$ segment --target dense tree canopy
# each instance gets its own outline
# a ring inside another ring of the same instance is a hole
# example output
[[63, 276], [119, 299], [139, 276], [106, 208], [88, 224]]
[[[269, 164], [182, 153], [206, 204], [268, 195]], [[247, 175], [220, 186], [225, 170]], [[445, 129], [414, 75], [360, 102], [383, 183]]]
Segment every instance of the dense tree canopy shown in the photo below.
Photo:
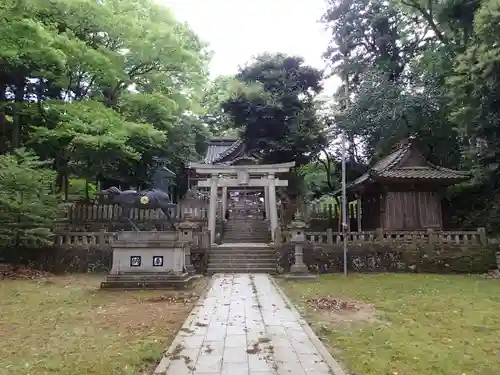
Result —
[[500, 86], [499, 66], [500, 58], [498, 50], [500, 2], [496, 0], [475, 1], [461, 0], [436, 1], [404, 0], [397, 2], [387, 2], [376, 0], [331, 0], [323, 19], [332, 34], [331, 44], [325, 55], [334, 73], [342, 76], [343, 84], [336, 96], [341, 105], [346, 103], [345, 84], [349, 89], [348, 106], [338, 108], [334, 116], [333, 127], [337, 130], [344, 130], [349, 140], [349, 158], [355, 161], [366, 163], [388, 153], [395, 141], [412, 134], [420, 138], [424, 153], [431, 161], [444, 166], [474, 170], [476, 179], [455, 188], [450, 198], [457, 225], [486, 226], [492, 230], [500, 230], [498, 218], [499, 206], [492, 203], [499, 197], [499, 149], [500, 115], [497, 102]]
[[219, 76], [209, 83], [206, 88], [202, 97], [201, 103], [201, 119], [208, 127], [212, 134], [217, 135], [221, 135], [234, 128], [234, 124], [230, 115], [224, 111], [222, 104], [231, 98], [232, 90], [236, 88], [238, 84], [234, 76]]
[[102, 2], [90, 0], [59, 0], [48, 2], [33, 0], [3, 2], [1, 11], [0, 60], [3, 74], [0, 78], [2, 145], [4, 151], [29, 143], [44, 158], [52, 158], [61, 182], [69, 174], [91, 178], [104, 176], [123, 181], [141, 164], [145, 173], [137, 179], [142, 182], [147, 177], [153, 156], [162, 156], [170, 146], [183, 144], [170, 155], [180, 155], [184, 160], [171, 160], [179, 170], [181, 163], [196, 157], [198, 142], [197, 137], [202, 131], [176, 132], [175, 127], [197, 122], [186, 119], [194, 105], [206, 80], [206, 55], [203, 45], [192, 31], [184, 25], [177, 22], [169, 10], [149, 0], [117, 0]]
[[54, 172], [44, 166], [36, 156], [24, 150], [18, 150], [10, 155], [0, 155], [0, 239], [0, 247], [41, 244], [50, 244], [53, 240], [51, 229], [54, 221], [61, 212], [61, 207], [53, 190], [54, 178]]
[[[172, 13], [152, 0], [111, 0], [107, 1], [83, 0], [7, 0], [0, 5], [0, 154], [5, 154], [4, 164], [9, 166], [11, 180], [0, 181], [1, 188], [16, 181], [24, 181], [19, 175], [36, 169], [43, 179], [53, 176], [57, 191], [67, 193], [70, 179], [83, 179], [90, 183], [109, 180], [129, 187], [147, 184], [158, 161], [166, 159], [170, 168], [180, 175], [185, 164], [199, 158], [204, 151], [209, 133], [199, 115], [199, 101], [208, 78], [206, 69], [208, 58], [204, 45], [189, 27], [176, 21]], [[16, 162], [19, 147], [29, 147], [36, 155], [32, 160], [46, 161], [43, 167]], [[30, 189], [40, 183], [34, 180], [25, 193], [32, 200]]]
[[[58, 194], [68, 195], [69, 187], [94, 191], [98, 182], [136, 187], [146, 185], [160, 160], [180, 176], [176, 185], [182, 191], [184, 165], [202, 157], [210, 135], [238, 134], [267, 163], [297, 161], [303, 196], [310, 200], [339, 187], [338, 147], [334, 144], [341, 130], [348, 136], [348, 180], [362, 173], [367, 164], [386, 154], [396, 141], [411, 134], [419, 136], [425, 155], [432, 161], [446, 167], [474, 170], [474, 179], [455, 188], [449, 197], [458, 226], [485, 226], [492, 230], [500, 230], [498, 201], [500, 196], [500, 69], [500, 21], [500, 0], [401, 0], [390, 2], [379, 0], [329, 0], [323, 21], [331, 33], [331, 44], [325, 48], [331, 74], [341, 75], [343, 82], [336, 95], [333, 110], [319, 100], [324, 72], [306, 65], [301, 57], [267, 53], [256, 57], [233, 76], [223, 76], [208, 82], [206, 46], [187, 25], [177, 22], [171, 11], [152, 0], [7, 0], [0, 3], [0, 164], [4, 170], [0, 185], [7, 192], [0, 204], [14, 219], [5, 220], [0, 240], [10, 242], [38, 236], [43, 241], [51, 231], [29, 232], [28, 226], [34, 224], [46, 229], [57, 211]], [[7, 195], [16, 195], [10, 203]], [[24, 212], [33, 205], [33, 213]], [[16, 190], [17, 183], [27, 184]]]
[[289, 56], [282, 54], [265, 54], [255, 58], [250, 64], [240, 70], [236, 78], [242, 85], [235, 87], [230, 98], [223, 105], [223, 110], [231, 116], [234, 126], [240, 128], [249, 148], [256, 150], [261, 153], [263, 161], [272, 162], [286, 162], [294, 160], [299, 164], [305, 163], [319, 152], [326, 142], [326, 135], [323, 130], [324, 126], [318, 116], [318, 105], [315, 100], [316, 96], [321, 90], [322, 72], [306, 65], [302, 58]]

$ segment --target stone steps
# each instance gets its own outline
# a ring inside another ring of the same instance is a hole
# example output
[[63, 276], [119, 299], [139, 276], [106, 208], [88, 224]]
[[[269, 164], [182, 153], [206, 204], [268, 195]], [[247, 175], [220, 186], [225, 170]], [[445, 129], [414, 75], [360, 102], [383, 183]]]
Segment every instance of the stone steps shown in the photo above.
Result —
[[250, 262], [254, 261], [273, 262], [276, 260], [276, 256], [274, 254], [272, 255], [264, 254], [260, 255], [246, 254], [230, 255], [232, 254], [211, 254], [210, 259], [214, 261], [234, 261], [236, 262], [241, 260]]
[[207, 272], [210, 274], [229, 273], [257, 273], [276, 274], [276, 267], [272, 268], [271, 267], [265, 268], [254, 268], [256, 267], [242, 268], [231, 267], [221, 268], [210, 268], [210, 266]]
[[255, 242], [268, 243], [269, 239], [266, 237], [248, 237], [250, 238], [242, 237], [238, 237], [224, 236], [221, 240], [225, 243], [244, 243]]
[[260, 235], [264, 235], [262, 236], [268, 235], [269, 231], [268, 230], [248, 231], [236, 229], [232, 230], [229, 230], [225, 229], [224, 232], [225, 235], [243, 235], [250, 236], [255, 235], [259, 236]]
[[259, 242], [268, 243], [270, 240], [270, 235], [268, 225], [266, 222], [261, 221], [259, 224], [254, 224], [250, 223], [248, 226], [246, 226], [237, 222], [233, 224], [226, 224], [222, 238], [224, 242], [229, 243], [242, 243]]
[[230, 228], [232, 229], [225, 228], [224, 231], [225, 234], [245, 234], [249, 235], [258, 234], [266, 234], [270, 231], [266, 228], [267, 229], [255, 230], [249, 230], [234, 228]]
[[249, 262], [241, 261], [243, 262], [223, 261], [211, 261], [209, 267], [210, 268], [239, 268], [252, 269], [269, 268], [273, 268], [275, 263], [276, 262], [267, 262], [263, 261], [259, 262]]
[[212, 274], [217, 273], [276, 273], [276, 259], [275, 250], [264, 243], [260, 244], [251, 243], [243, 244], [238, 243], [232, 246], [226, 242], [223, 246], [216, 246], [212, 247], [208, 267], [208, 273]]
[[104, 282], [101, 283], [101, 288], [106, 289], [114, 289], [116, 288], [130, 290], [140, 290], [149, 289], [154, 290], [163, 289], [182, 288], [188, 286], [193, 282], [201, 277], [201, 275], [193, 275], [187, 274], [177, 275], [173, 275], [162, 273], [150, 274], [152, 273], [138, 273], [136, 274], [131, 274], [125, 275], [121, 274], [117, 275], [109, 274]]
[[269, 231], [267, 227], [263, 229], [255, 229], [249, 230], [241, 228], [224, 228], [224, 234], [222, 240], [229, 243], [238, 242], [238, 243], [245, 242], [247, 243], [252, 242], [261, 242], [266, 243], [270, 241]]
[[249, 232], [235, 230], [233, 231], [224, 231], [224, 235], [227, 236], [242, 236], [251, 237], [253, 236], [264, 237], [268, 235], [268, 232], [261, 231]]
[[[214, 246], [211, 250], [211, 256], [241, 256], [242, 258], [250, 256], [258, 257], [259, 256], [275, 256], [274, 248], [270, 251], [266, 249], [250, 248], [233, 248], [215, 249], [218, 247]], [[263, 243], [262, 245], [264, 246], [267, 244]], [[227, 243], [223, 245], [228, 245]]]
[[[248, 233], [235, 231], [233, 232], [224, 232], [224, 237], [226, 238], [230, 237], [239, 238], [246, 238], [251, 239], [255, 237], [256, 238], [268, 238], [269, 234], [266, 232], [260, 232]], [[252, 242], [256, 242], [258, 241], [254, 241]]]
[[213, 273], [228, 272], [232, 272], [237, 273], [241, 272], [245, 273], [252, 272], [263, 272], [276, 273], [276, 262], [262, 263], [243, 263], [218, 262], [216, 263], [210, 262], [208, 268], [208, 273], [213, 274]]

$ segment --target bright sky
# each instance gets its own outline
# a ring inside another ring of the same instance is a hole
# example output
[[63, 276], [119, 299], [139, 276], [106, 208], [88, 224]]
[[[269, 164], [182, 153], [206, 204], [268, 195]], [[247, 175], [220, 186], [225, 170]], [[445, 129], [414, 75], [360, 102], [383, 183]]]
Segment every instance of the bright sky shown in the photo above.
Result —
[[[250, 1], [234, 0], [156, 0], [173, 10], [178, 20], [187, 22], [200, 37], [209, 44], [214, 53], [213, 61], [210, 67], [211, 76], [236, 74], [239, 66], [246, 64], [254, 56], [264, 52], [280, 52], [304, 57], [307, 64], [320, 68], [324, 68], [325, 64], [321, 57], [327, 47], [329, 40], [328, 34], [323, 25], [318, 22], [323, 13], [325, 5], [325, 0], [254, 0]], [[338, 79], [333, 78], [325, 82], [325, 94], [332, 94], [338, 84]]]

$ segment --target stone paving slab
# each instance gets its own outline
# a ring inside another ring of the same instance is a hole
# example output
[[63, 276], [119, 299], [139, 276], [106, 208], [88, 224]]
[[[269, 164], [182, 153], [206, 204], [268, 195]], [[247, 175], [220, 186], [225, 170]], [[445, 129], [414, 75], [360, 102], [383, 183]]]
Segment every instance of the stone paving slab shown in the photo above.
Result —
[[214, 275], [210, 289], [203, 300], [199, 302], [175, 339], [170, 349], [155, 371], [155, 375], [227, 375], [231, 374], [244, 375], [345, 375], [297, 312], [267, 274], [234, 274], [232, 275]]

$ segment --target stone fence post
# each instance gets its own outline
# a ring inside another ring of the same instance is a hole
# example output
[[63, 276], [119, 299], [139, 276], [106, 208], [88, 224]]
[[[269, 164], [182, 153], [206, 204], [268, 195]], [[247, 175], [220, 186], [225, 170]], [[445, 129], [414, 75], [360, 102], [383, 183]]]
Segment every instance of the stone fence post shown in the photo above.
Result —
[[432, 244], [436, 242], [437, 242], [437, 237], [436, 233], [433, 228], [427, 228], [428, 240], [429, 243]]
[[282, 243], [282, 236], [281, 227], [279, 223], [276, 229], [274, 243], [276, 247], [280, 246]]
[[191, 221], [192, 216], [190, 212], [186, 212], [184, 215], [183, 221], [179, 224], [178, 229], [178, 236], [179, 240], [183, 245], [185, 253], [185, 262], [186, 272], [191, 275], [194, 274], [194, 268], [191, 262], [191, 248], [193, 245], [195, 240], [194, 235], [194, 231], [197, 227], [197, 224]]
[[483, 245], [487, 245], [487, 240], [486, 231], [484, 227], [480, 227], [479, 229], [478, 227], [479, 238], [480, 244]]

